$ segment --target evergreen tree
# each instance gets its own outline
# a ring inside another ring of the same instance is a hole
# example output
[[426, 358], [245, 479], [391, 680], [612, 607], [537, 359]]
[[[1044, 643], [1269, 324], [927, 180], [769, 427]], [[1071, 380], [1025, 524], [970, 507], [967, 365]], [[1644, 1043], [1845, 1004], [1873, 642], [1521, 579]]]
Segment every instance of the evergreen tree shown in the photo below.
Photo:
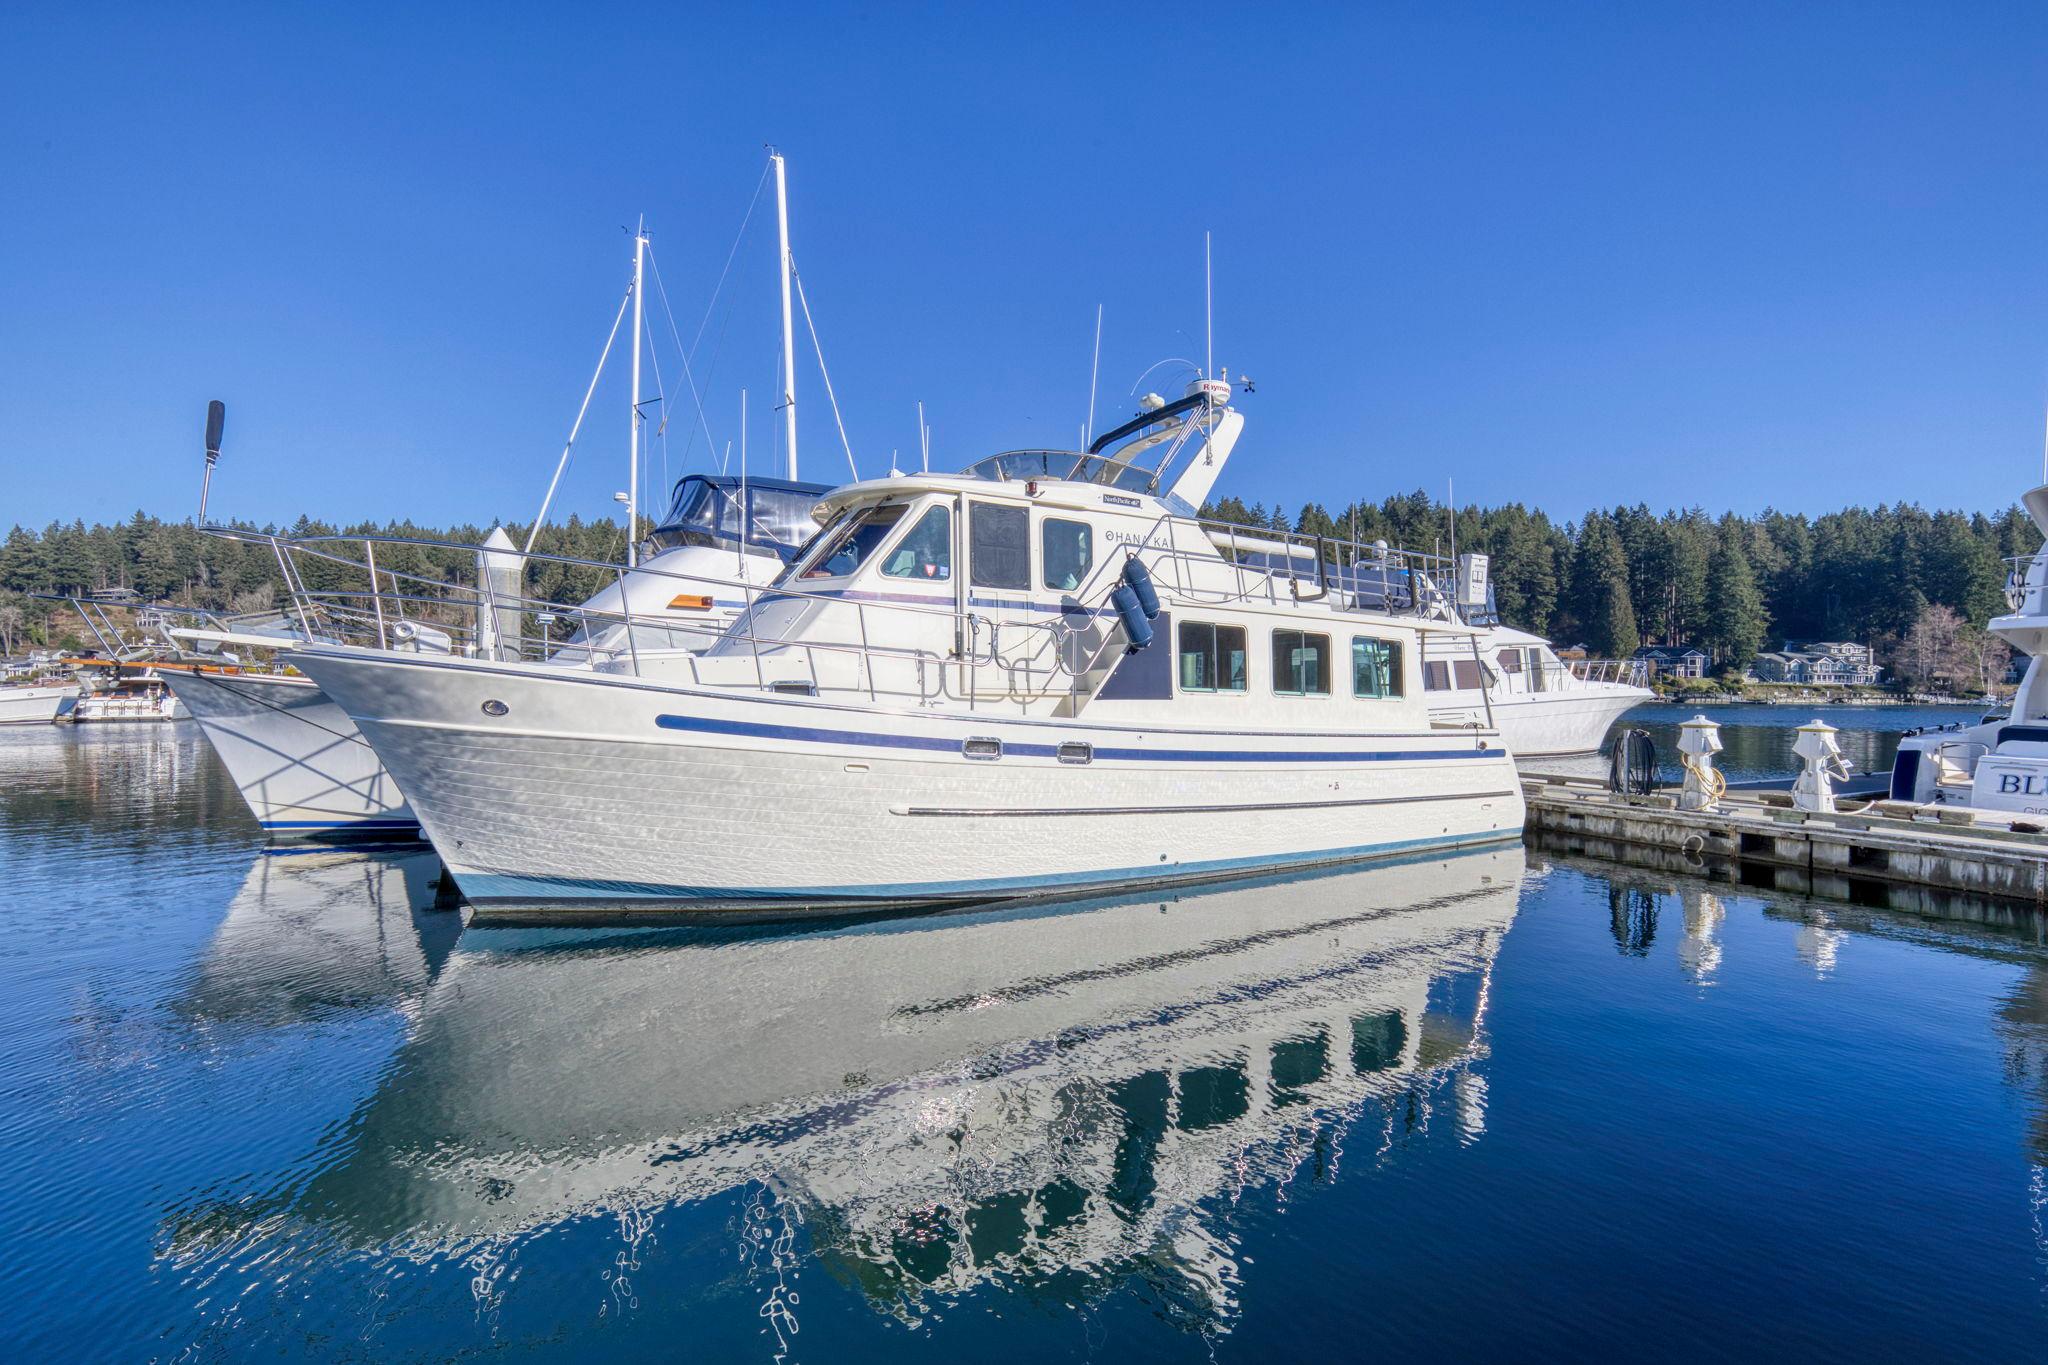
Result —
[[1746, 549], [1747, 526], [1731, 513], [1722, 519], [1708, 569], [1707, 640], [1719, 665], [1733, 672], [1746, 669], [1760, 650], [1770, 624]]
[[1630, 658], [1640, 646], [1640, 637], [1630, 594], [1628, 564], [1621, 540], [1608, 517], [1594, 512], [1582, 527], [1574, 556], [1573, 589], [1578, 621], [1591, 651], [1609, 658]]

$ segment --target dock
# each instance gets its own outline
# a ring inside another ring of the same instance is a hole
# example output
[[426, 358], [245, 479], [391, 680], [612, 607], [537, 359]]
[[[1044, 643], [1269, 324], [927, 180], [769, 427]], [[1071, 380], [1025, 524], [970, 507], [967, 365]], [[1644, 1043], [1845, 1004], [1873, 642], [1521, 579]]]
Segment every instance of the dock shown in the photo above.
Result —
[[1528, 840], [1539, 847], [1684, 871], [1722, 870], [1747, 883], [1856, 900], [1867, 899], [1874, 889], [1908, 888], [2048, 906], [2048, 817], [2038, 824], [2022, 816], [1876, 800], [1843, 799], [1834, 813], [1793, 810], [1790, 796], [1774, 792], [1732, 792], [1712, 811], [1680, 810], [1676, 791], [1618, 795], [1595, 779], [1531, 775], [1524, 778]]

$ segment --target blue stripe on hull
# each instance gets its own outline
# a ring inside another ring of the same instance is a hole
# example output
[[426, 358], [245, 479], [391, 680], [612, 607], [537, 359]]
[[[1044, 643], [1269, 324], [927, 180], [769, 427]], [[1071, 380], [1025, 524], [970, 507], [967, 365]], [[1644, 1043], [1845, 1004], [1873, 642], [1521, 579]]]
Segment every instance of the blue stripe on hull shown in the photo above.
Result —
[[1397, 841], [1324, 850], [1156, 866], [945, 882], [761, 888], [734, 888], [468, 872], [454, 873], [466, 898], [477, 903], [598, 902], [644, 901], [745, 903], [762, 906], [833, 902], [844, 904], [935, 902], [1022, 895], [1049, 891], [1130, 888], [1220, 876], [1513, 841], [1520, 838], [1520, 827], [1464, 835]]
[[[1096, 743], [1092, 752], [1095, 759], [1148, 760], [1171, 762], [1361, 762], [1434, 760], [1499, 759], [1507, 752], [1501, 748], [1339, 751], [1168, 749], [1117, 747]], [[731, 735], [741, 737], [959, 753], [963, 741], [955, 739], [792, 726], [668, 714], [656, 716], [658, 727], [677, 731]], [[1005, 756], [1056, 757], [1056, 744], [1004, 741]]]

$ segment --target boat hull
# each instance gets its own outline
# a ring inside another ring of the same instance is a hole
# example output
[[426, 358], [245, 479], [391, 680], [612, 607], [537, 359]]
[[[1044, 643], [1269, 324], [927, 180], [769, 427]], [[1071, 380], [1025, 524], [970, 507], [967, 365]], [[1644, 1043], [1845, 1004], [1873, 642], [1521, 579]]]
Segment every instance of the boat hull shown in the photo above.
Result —
[[[410, 796], [415, 813], [469, 900], [480, 905], [616, 907], [657, 903], [688, 910], [804, 911], [954, 902], [1195, 881], [1518, 838], [1524, 807], [1513, 764], [1495, 736], [1462, 734], [1301, 735], [1142, 729], [979, 713], [880, 710], [795, 698], [662, 687], [625, 677], [431, 657], [307, 651], [292, 656], [354, 720]], [[967, 757], [966, 741], [1001, 744], [1000, 759]], [[1060, 761], [1060, 744], [1092, 745], [1089, 762]]]
[[0, 725], [48, 724], [56, 719], [64, 701], [78, 694], [76, 685], [61, 685], [0, 688]]
[[[1611, 684], [1586, 684], [1566, 691], [1509, 695], [1492, 699], [1491, 719], [1508, 748], [1519, 758], [1579, 754], [1599, 751], [1615, 720], [1654, 695], [1643, 689]], [[1476, 698], [1453, 707], [1432, 707], [1431, 714], [1436, 723], [1450, 725], [1485, 725], [1488, 716], [1486, 705]]]
[[258, 822], [273, 839], [341, 839], [418, 840], [419, 826], [399, 787], [347, 715], [310, 680], [285, 676], [192, 673], [166, 673], [166, 680], [184, 708], [194, 716]]

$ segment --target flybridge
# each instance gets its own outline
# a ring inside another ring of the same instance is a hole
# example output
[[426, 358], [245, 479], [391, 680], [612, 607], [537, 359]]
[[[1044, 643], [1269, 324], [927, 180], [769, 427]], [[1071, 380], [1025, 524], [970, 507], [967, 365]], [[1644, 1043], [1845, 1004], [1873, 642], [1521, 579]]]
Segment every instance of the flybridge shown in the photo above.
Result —
[[[978, 462], [963, 471], [966, 476], [994, 481], [1043, 480], [1094, 483], [1160, 499], [1175, 510], [1191, 515], [1209, 495], [1242, 430], [1244, 418], [1227, 405], [1232, 391], [1227, 380], [1197, 379], [1189, 385], [1182, 398], [1169, 403], [1152, 393], [1144, 396], [1138, 416], [1096, 439], [1086, 451], [1025, 450], [1001, 453]], [[1160, 446], [1164, 452], [1148, 467], [1135, 458]]]

